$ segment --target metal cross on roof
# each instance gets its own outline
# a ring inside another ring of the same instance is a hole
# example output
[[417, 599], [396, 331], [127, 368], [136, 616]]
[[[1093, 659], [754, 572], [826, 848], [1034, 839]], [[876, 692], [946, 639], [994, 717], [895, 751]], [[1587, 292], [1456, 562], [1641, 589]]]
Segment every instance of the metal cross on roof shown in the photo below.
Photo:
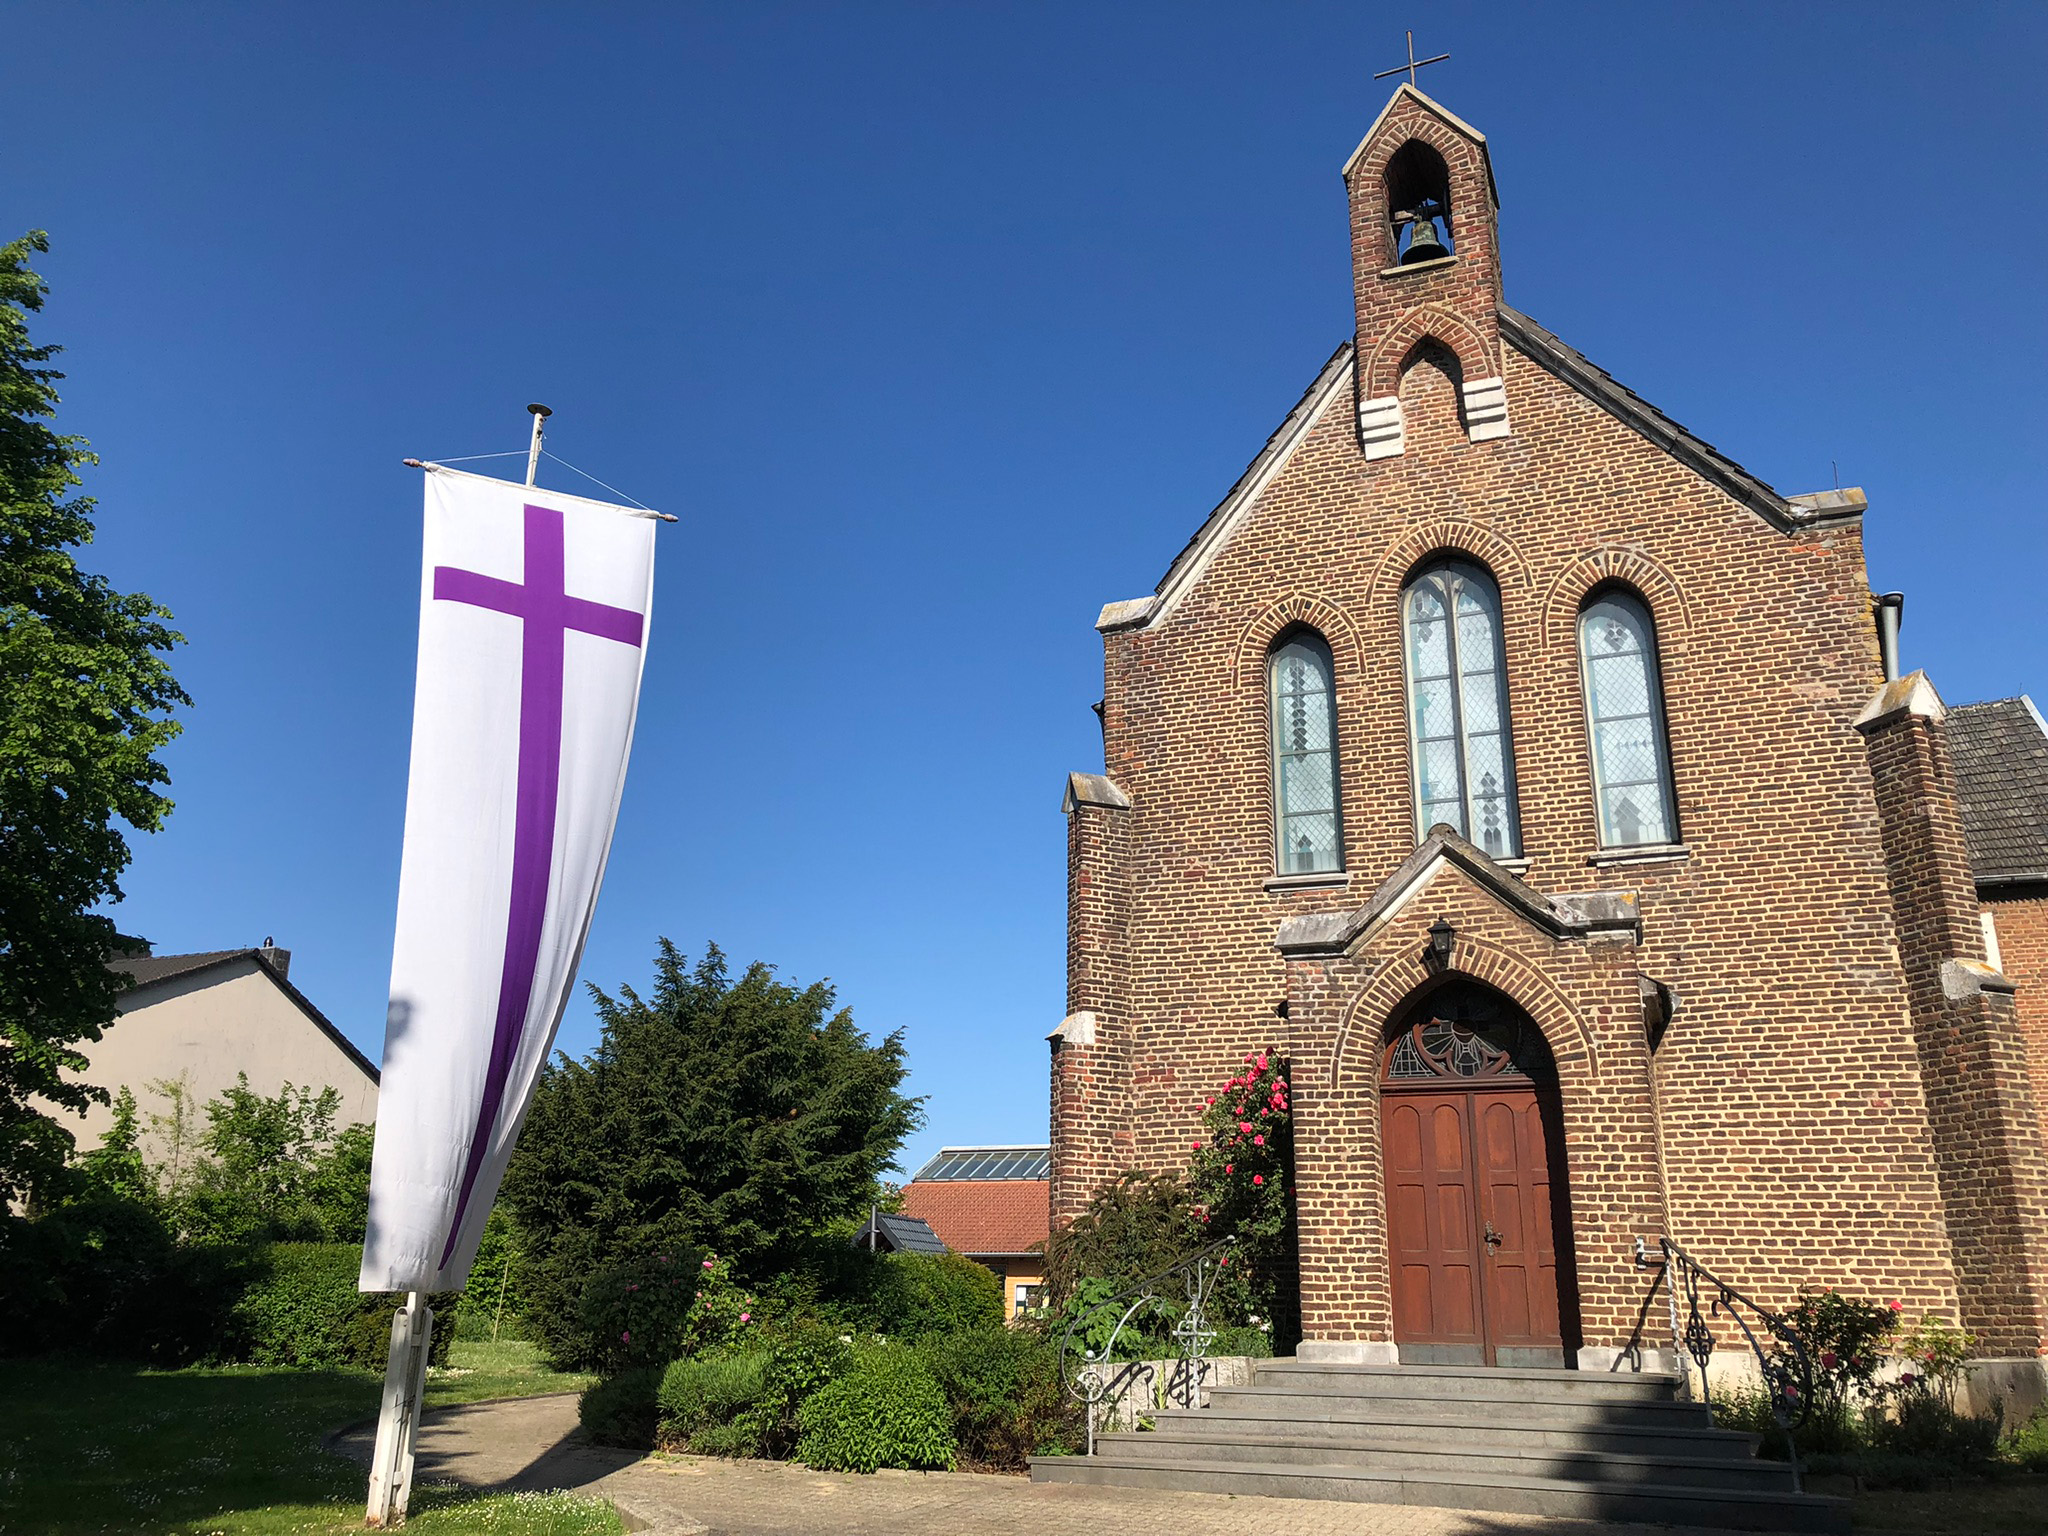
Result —
[[1448, 61], [1452, 55], [1447, 53], [1429, 58], [1418, 60], [1414, 57], [1412, 29], [1406, 32], [1408, 61], [1405, 65], [1376, 73], [1371, 77], [1376, 80], [1405, 72], [1408, 76], [1411, 87], [1415, 85], [1415, 73], [1419, 68], [1438, 62]]

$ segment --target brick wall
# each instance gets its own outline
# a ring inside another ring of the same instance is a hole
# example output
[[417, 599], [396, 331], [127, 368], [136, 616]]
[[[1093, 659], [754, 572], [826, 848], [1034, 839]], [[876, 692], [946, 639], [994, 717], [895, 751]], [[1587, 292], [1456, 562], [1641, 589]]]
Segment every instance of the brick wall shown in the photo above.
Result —
[[2010, 980], [1985, 964], [1979, 908], [1956, 802], [1953, 772], [1941, 731], [1939, 702], [1918, 676], [1887, 688], [1861, 726], [1869, 743], [1892, 888], [1957, 1283], [1960, 1320], [1986, 1354], [2037, 1354], [2048, 1341], [2048, 1168]]
[[2001, 970], [2016, 986], [2015, 1010], [2033, 1089], [2033, 1100], [2045, 1142], [2048, 1146], [2048, 895], [2027, 890], [2017, 893], [2001, 893], [1986, 901], [1984, 908], [1992, 914], [2000, 948]]

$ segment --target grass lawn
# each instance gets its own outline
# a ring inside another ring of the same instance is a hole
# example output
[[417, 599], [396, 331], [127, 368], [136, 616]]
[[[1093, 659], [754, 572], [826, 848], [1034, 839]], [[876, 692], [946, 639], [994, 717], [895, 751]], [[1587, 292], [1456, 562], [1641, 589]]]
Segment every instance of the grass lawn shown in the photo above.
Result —
[[[380, 1375], [356, 1370], [290, 1371], [248, 1367], [155, 1372], [97, 1361], [41, 1359], [0, 1363], [0, 1530], [11, 1536], [265, 1536], [288, 1532], [317, 1536], [362, 1531], [365, 1473], [356, 1464], [321, 1451], [326, 1433], [376, 1413]], [[415, 1488], [407, 1530], [429, 1534], [482, 1531], [521, 1536], [611, 1536], [622, 1527], [604, 1501], [566, 1496], [475, 1495], [449, 1488]], [[558, 1375], [540, 1368], [529, 1345], [456, 1342], [448, 1369], [429, 1378], [429, 1405], [581, 1389], [589, 1378]]]

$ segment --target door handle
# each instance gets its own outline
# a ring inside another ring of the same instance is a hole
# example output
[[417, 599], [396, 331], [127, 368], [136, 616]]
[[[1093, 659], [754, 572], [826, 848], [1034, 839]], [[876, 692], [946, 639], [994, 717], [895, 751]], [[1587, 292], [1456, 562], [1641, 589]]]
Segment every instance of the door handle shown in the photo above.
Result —
[[1483, 1241], [1491, 1248], [1496, 1248], [1504, 1241], [1504, 1237], [1493, 1226], [1488, 1219], [1484, 1224]]

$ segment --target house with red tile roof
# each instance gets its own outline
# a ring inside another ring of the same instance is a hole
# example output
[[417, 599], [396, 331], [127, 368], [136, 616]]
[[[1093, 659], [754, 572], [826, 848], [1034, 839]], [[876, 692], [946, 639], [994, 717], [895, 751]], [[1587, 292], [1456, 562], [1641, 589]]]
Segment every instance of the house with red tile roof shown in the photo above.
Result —
[[947, 1147], [923, 1166], [903, 1189], [902, 1214], [923, 1220], [951, 1249], [990, 1267], [1002, 1283], [1007, 1313], [1014, 1318], [1038, 1301], [1050, 1215], [1049, 1146]]

